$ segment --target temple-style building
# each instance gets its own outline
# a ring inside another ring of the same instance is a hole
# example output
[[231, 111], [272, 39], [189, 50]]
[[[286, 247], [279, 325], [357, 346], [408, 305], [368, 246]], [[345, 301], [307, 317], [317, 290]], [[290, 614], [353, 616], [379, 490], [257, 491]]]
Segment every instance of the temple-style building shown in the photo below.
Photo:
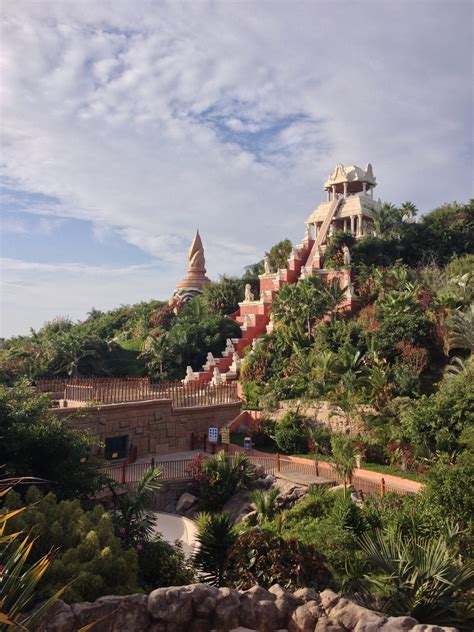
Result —
[[198, 230], [197, 230], [188, 254], [188, 267], [187, 274], [176, 286], [172, 296], [169, 301], [169, 305], [176, 309], [196, 296], [200, 295], [204, 286], [210, 282], [206, 274], [204, 250], [201, 238]]
[[311, 214], [306, 221], [307, 231], [307, 237], [314, 241], [312, 250], [305, 266], [319, 268], [318, 257], [324, 254], [326, 248], [327, 238], [337, 231], [351, 232], [358, 239], [375, 232], [374, 225], [374, 216], [381, 206], [381, 202], [373, 199], [373, 192], [376, 185], [376, 179], [373, 173], [370, 163], [363, 169], [355, 165], [344, 166], [339, 163], [323, 185], [327, 195], [327, 200], [319, 205]]
[[[241, 360], [249, 348], [255, 350], [260, 336], [272, 333], [274, 325], [271, 314], [271, 306], [278, 291], [287, 284], [298, 283], [314, 275], [328, 283], [336, 281], [344, 292], [344, 298], [338, 306], [339, 312], [352, 312], [359, 308], [359, 301], [355, 291], [350, 251], [347, 246], [343, 246], [343, 264], [336, 268], [325, 268], [325, 253], [330, 236], [338, 231], [351, 232], [357, 240], [375, 233], [375, 219], [382, 202], [374, 200], [373, 193], [376, 182], [370, 163], [363, 169], [354, 165], [344, 166], [338, 163], [324, 184], [327, 197], [311, 214], [306, 221], [306, 231], [302, 242], [294, 247], [284, 267], [274, 271], [265, 257], [264, 273], [259, 276], [259, 298], [255, 297], [249, 284], [245, 287], [238, 311], [229, 316], [241, 326], [241, 336], [227, 340], [225, 349], [216, 357], [209, 353], [201, 371], [194, 371], [192, 367], [188, 366], [183, 382], [220, 384], [238, 379]], [[177, 287], [174, 296], [192, 298], [193, 294], [189, 289], [197, 284], [189, 274]], [[201, 278], [205, 279], [204, 259], [202, 254], [202, 264], [199, 268]]]

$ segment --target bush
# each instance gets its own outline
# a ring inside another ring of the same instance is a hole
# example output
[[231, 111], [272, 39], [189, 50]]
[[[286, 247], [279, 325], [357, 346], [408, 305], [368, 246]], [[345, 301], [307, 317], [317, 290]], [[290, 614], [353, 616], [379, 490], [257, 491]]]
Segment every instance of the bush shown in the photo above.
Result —
[[279, 423], [277, 423], [275, 433], [275, 441], [279, 450], [285, 454], [300, 453], [304, 453], [308, 452], [308, 443], [306, 431], [304, 424], [304, 418], [298, 412], [288, 411]]
[[139, 582], [142, 589], [147, 593], [157, 588], [167, 586], [176, 586], [189, 584], [193, 582], [196, 576], [191, 564], [187, 560], [180, 544], [173, 545], [163, 540], [160, 534], [143, 544], [138, 552]]
[[205, 509], [216, 511], [222, 508], [225, 503], [236, 493], [247, 486], [253, 476], [252, 470], [244, 454], [236, 454], [232, 459], [228, 459], [222, 450], [217, 454], [205, 460], [195, 459], [192, 471], [193, 476], [195, 477], [196, 491], [203, 501]]
[[310, 449], [317, 454], [328, 455], [332, 454], [331, 439], [331, 431], [325, 426], [320, 425], [318, 426], [312, 426], [308, 428], [309, 446]]
[[474, 527], [474, 467], [467, 465], [451, 466], [440, 463], [433, 468], [428, 474], [427, 485], [425, 495], [428, 503], [439, 510], [444, 517], [452, 519]]
[[[25, 498], [29, 506], [26, 511], [14, 517], [8, 525], [9, 531], [24, 530], [36, 537], [31, 554], [31, 563], [39, 559], [53, 549], [59, 550], [44, 578], [39, 597], [47, 596], [66, 584], [70, 584], [61, 598], [68, 602], [93, 601], [99, 597], [111, 594], [121, 595], [137, 592], [137, 556], [133, 549], [123, 550], [120, 540], [115, 537], [111, 516], [101, 506], [97, 506], [91, 511], [84, 511], [77, 500], [58, 502], [54, 494], [50, 493], [45, 496], [36, 487], [30, 487]], [[19, 494], [12, 493], [7, 496], [7, 506], [12, 507], [19, 506]]]
[[227, 559], [226, 574], [228, 584], [245, 591], [257, 583], [267, 589], [276, 582], [289, 591], [304, 586], [310, 586], [321, 591], [329, 585], [331, 577], [326, 564], [326, 560], [313, 546], [304, 544], [296, 539], [285, 540], [280, 537], [258, 529], [252, 529], [239, 537], [230, 549]]

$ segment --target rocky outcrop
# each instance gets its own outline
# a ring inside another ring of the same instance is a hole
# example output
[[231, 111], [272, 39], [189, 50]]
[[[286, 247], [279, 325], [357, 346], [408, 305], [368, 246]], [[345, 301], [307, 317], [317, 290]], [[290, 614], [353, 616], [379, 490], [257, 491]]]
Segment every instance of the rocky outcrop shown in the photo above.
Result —
[[292, 593], [275, 584], [268, 591], [257, 585], [246, 591], [239, 591], [229, 588], [215, 588], [202, 583], [187, 586], [160, 588], [147, 595], [114, 596], [102, 597], [94, 602], [68, 605], [58, 600], [46, 616], [38, 630], [45, 632], [74, 632], [83, 626], [95, 624], [88, 629], [94, 632], [241, 632], [249, 631], [276, 632], [458, 632], [455, 628], [441, 627], [434, 625], [421, 625], [412, 617], [390, 617], [367, 609], [329, 590], [318, 593], [307, 587]]

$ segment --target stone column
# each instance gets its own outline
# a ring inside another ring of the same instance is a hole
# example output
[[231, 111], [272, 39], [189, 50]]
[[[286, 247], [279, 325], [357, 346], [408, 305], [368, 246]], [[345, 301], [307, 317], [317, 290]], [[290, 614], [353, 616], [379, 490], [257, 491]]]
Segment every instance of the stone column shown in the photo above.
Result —
[[326, 191], [327, 195], [327, 200], [329, 203], [330, 199], [330, 191], [329, 189]]
[[347, 196], [348, 183], [346, 182], [344, 182], [343, 184], [344, 190], [344, 192], [343, 195], [345, 199]]
[[363, 192], [364, 196], [366, 194], [366, 190], [367, 184], [366, 182], [363, 182]]
[[350, 229], [352, 234], [354, 234], [355, 230], [355, 226], [354, 217], [355, 216], [351, 215], [350, 220]]
[[332, 200], [335, 200], [336, 195], [335, 186], [336, 185], [332, 185], [331, 190], [332, 188]]

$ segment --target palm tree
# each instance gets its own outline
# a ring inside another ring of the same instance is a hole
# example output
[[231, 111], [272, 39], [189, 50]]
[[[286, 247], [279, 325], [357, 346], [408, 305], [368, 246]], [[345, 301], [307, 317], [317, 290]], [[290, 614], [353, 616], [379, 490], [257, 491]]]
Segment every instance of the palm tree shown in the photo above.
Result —
[[207, 583], [219, 587], [224, 585], [225, 581], [225, 568], [228, 551], [235, 541], [237, 537], [237, 530], [233, 528], [230, 516], [226, 513], [214, 514], [203, 512], [198, 514], [195, 521], [198, 531], [197, 539], [199, 547], [197, 552], [194, 556], [193, 561], [201, 576]]
[[147, 369], [152, 374], [158, 373], [161, 378], [164, 374], [163, 368], [165, 359], [168, 352], [168, 347], [166, 335], [162, 335], [158, 337], [150, 334], [143, 343], [142, 352], [139, 357], [141, 358], [145, 358], [147, 362]]
[[261, 523], [267, 520], [272, 520], [277, 512], [277, 507], [276, 500], [279, 494], [279, 490], [275, 488], [267, 492], [263, 492], [260, 490], [255, 490], [252, 494], [252, 502], [256, 505], [257, 518], [257, 522]]
[[385, 531], [380, 530], [362, 535], [358, 543], [365, 555], [366, 568], [371, 570], [364, 577], [365, 589], [389, 594], [383, 606], [384, 611], [393, 616], [408, 615], [412, 616], [422, 623], [433, 621], [440, 625], [451, 626], [457, 625], [462, 622], [457, 618], [455, 608], [456, 598], [471, 588], [474, 575], [474, 563], [466, 560], [462, 566], [453, 548], [450, 536], [442, 535], [434, 538], [432, 534], [420, 536], [411, 530], [407, 533], [393, 528]]
[[347, 486], [351, 481], [353, 473], [356, 467], [356, 453], [353, 442], [349, 438], [336, 434], [331, 437], [331, 443], [333, 455], [333, 461], [336, 472], [342, 477], [344, 488], [344, 499], [347, 495]]
[[149, 538], [153, 532], [154, 518], [152, 510], [154, 495], [162, 488], [162, 483], [160, 479], [163, 471], [159, 468], [151, 468], [145, 472], [142, 479], [138, 482], [136, 490], [120, 496], [115, 495], [114, 498], [116, 506], [114, 512], [114, 521], [124, 544], [128, 546], [137, 544], [142, 540]]

